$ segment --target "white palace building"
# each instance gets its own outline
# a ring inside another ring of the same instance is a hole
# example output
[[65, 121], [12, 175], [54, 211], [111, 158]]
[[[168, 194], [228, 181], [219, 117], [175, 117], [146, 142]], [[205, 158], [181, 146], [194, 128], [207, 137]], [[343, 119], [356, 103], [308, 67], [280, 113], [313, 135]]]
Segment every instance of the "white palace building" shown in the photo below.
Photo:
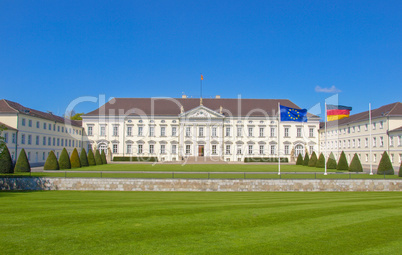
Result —
[[110, 157], [157, 157], [159, 161], [170, 161], [179, 162], [184, 160], [243, 161], [247, 157], [278, 158], [278, 140], [281, 158], [286, 157], [290, 161], [294, 161], [295, 155], [304, 154], [306, 149], [310, 152], [319, 150], [319, 117], [310, 115], [307, 122], [280, 122], [278, 131], [278, 103], [284, 106], [300, 108], [288, 99], [223, 99], [218, 96], [212, 99], [188, 98], [184, 96], [180, 98], [115, 98], [99, 108], [82, 116], [83, 120], [83, 127], [86, 131], [88, 146], [94, 149], [106, 150]]

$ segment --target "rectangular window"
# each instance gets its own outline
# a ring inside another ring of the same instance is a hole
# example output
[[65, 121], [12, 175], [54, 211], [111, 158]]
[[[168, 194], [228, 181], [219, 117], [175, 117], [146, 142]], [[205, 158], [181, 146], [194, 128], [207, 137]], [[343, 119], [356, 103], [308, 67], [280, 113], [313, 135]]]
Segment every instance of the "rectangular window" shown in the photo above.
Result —
[[231, 152], [230, 147], [230, 145], [226, 145], [226, 153], [224, 154], [229, 155], [230, 155], [230, 150]]
[[22, 118], [22, 126], [25, 126], [26, 125], [26, 121], [25, 118]]
[[155, 133], [154, 135], [154, 126], [150, 126], [149, 129], [149, 135], [150, 137], [154, 137]]
[[373, 162], [376, 162], [377, 156], [375, 153], [373, 156]]
[[398, 136], [398, 146], [401, 146], [402, 144], [402, 136]]
[[251, 154], [249, 155], [253, 154], [253, 145], [249, 145], [248, 148], [248, 154]]
[[53, 146], [57, 145], [56, 144], [56, 140], [57, 139], [53, 138]]
[[161, 129], [161, 137], [165, 137], [166, 135], [166, 127], [162, 126]]
[[368, 138], [365, 138], [365, 147], [368, 147]]
[[217, 154], [217, 146], [216, 145], [212, 145], [212, 154], [215, 155]]
[[4, 135], [4, 139], [5, 143], [8, 143], [8, 133], [5, 133]]
[[380, 129], [383, 129], [383, 121], [380, 121]]
[[360, 132], [360, 125], [358, 125], [357, 128], [357, 132]]
[[289, 155], [289, 145], [285, 145], [284, 147], [284, 151], [285, 155]]
[[191, 135], [191, 127], [186, 127], [186, 137], [190, 137]]
[[113, 136], [118, 136], [118, 126], [114, 126], [113, 129]]
[[27, 156], [28, 160], [29, 162], [31, 157], [31, 152], [28, 152]]
[[290, 128], [286, 127], [284, 129], [284, 137], [289, 137], [289, 129]]
[[71, 147], [71, 140], [69, 140], [69, 145], [67, 146]]
[[28, 126], [31, 127], [32, 127], [32, 120], [28, 120]]
[[48, 146], [51, 146], [51, 137], [48, 137]]
[[394, 145], [393, 139], [394, 141], [393, 136], [390, 136], [389, 139], [389, 143], [392, 148]]
[[204, 128], [203, 127], [199, 127], [199, 137], [204, 137]]
[[60, 138], [57, 138], [57, 146], [60, 146]]
[[21, 136], [21, 144], [25, 144], [25, 136], [23, 133]]
[[138, 146], [138, 154], [142, 154], [143, 152], [143, 146], [144, 145], [140, 144]]
[[51, 124], [48, 124], [48, 130], [51, 130]]
[[61, 139], [61, 145], [63, 148], [64, 144], [64, 139]]
[[149, 145], [149, 153], [152, 154], [154, 153], [154, 145], [150, 144], [152, 145]]
[[309, 128], [309, 137], [314, 137], [314, 128]]
[[376, 137], [373, 137], [373, 147], [376, 147]]
[[383, 147], [384, 145], [384, 140], [382, 136], [380, 138], [380, 147]]
[[42, 160], [45, 160], [45, 155], [46, 155], [44, 151], [42, 155]]
[[43, 129], [46, 129], [47, 125], [46, 127], [46, 123], [43, 123]]
[[163, 143], [160, 147], [160, 152], [161, 154], [165, 154], [166, 152], [165, 147], [166, 147]]
[[265, 128], [261, 127], [259, 129], [259, 137], [264, 137], [264, 129]]
[[241, 145], [238, 145], [237, 148], [237, 155], [241, 155], [242, 153], [242, 149]]
[[112, 146], [113, 149], [113, 153], [118, 153], [118, 145], [117, 144], [113, 144], [113, 148]]
[[259, 148], [259, 154], [262, 155], [264, 154], [264, 145], [260, 145]]
[[32, 143], [32, 136], [30, 135], [28, 135], [28, 145], [31, 145]]
[[106, 135], [106, 131], [105, 126], [101, 126], [100, 129], [100, 134], [101, 136], [105, 136]]
[[352, 129], [352, 133], [356, 132], [355, 131], [355, 126], [353, 126]]
[[241, 127], [237, 127], [237, 137], [241, 137], [242, 135], [242, 128]]
[[270, 137], [276, 137], [276, 129], [273, 127], [271, 127], [270, 130]]
[[361, 146], [361, 139], [360, 138], [356, 141], [358, 141], [358, 145], [357, 143], [359, 149]]
[[275, 152], [276, 146], [275, 145], [271, 145], [270, 147], [270, 151], [271, 155], [275, 155], [276, 153]]
[[248, 129], [248, 135], [249, 137], [253, 137], [253, 129], [254, 128], [250, 127]]
[[40, 122], [38, 120], [36, 123], [36, 128], [40, 128]]
[[187, 155], [191, 154], [191, 149], [190, 145], [186, 145], [186, 153]]
[[177, 127], [172, 127], [172, 135], [173, 137], [177, 136]]
[[175, 145], [172, 145], [172, 154], [176, 154], [177, 152], [177, 145], [173, 144]]
[[130, 126], [128, 127], [127, 128], [127, 136], [132, 136], [132, 127]]
[[352, 142], [352, 147], [355, 148], [355, 139], [353, 139]]
[[365, 154], [365, 161], [368, 162], [368, 154]]
[[57, 132], [60, 132], [60, 126], [57, 127]]
[[132, 152], [132, 145], [131, 144], [127, 144], [127, 154], [131, 154]]
[[226, 127], [226, 131], [225, 136], [228, 137], [230, 136], [230, 127]]
[[392, 163], [394, 162], [394, 154], [391, 154], [390, 157], [391, 164]]
[[56, 131], [56, 124], [53, 124], [53, 131]]
[[297, 127], [297, 136], [298, 138], [302, 137], [302, 134], [301, 127]]
[[144, 127], [140, 126], [138, 128], [138, 136], [143, 136], [143, 128]]
[[214, 127], [212, 129], [212, 137], [216, 137], [217, 135], [217, 129], [218, 128]]
[[90, 126], [88, 128], [88, 135], [91, 136], [93, 135], [93, 128], [94, 127]]

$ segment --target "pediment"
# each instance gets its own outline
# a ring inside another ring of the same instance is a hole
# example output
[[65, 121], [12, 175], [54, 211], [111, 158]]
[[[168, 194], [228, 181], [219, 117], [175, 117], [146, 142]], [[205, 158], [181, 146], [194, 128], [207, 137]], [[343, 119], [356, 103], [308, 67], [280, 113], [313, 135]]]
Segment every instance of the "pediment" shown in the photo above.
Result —
[[199, 106], [190, 110], [179, 115], [180, 118], [193, 119], [209, 119], [224, 118], [224, 115], [210, 109], [202, 105]]

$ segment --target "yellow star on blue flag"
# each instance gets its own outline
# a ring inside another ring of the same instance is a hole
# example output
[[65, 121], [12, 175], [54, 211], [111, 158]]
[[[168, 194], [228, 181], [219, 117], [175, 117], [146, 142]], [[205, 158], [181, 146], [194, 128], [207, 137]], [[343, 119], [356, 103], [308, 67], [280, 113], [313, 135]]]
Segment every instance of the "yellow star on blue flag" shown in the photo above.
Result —
[[284, 106], [280, 105], [280, 113], [281, 121], [290, 121], [303, 122], [307, 122], [307, 109], [301, 109], [289, 107]]

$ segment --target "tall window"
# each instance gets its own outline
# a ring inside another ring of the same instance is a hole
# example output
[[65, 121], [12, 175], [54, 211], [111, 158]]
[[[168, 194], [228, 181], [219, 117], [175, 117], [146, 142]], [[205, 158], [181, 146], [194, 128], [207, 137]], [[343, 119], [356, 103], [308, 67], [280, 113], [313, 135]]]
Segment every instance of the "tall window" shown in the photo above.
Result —
[[60, 138], [57, 138], [57, 146], [60, 146]]
[[43, 123], [43, 129], [46, 129], [47, 125], [46, 127], [46, 123]]
[[384, 145], [384, 140], [382, 136], [380, 138], [380, 147], [383, 147]]
[[149, 146], [149, 153], [152, 154], [154, 153], [154, 145], [152, 144], [150, 145]]
[[226, 131], [225, 136], [228, 136], [226, 137], [230, 136], [230, 127], [226, 127]]
[[217, 146], [216, 145], [212, 145], [212, 154], [215, 155], [217, 154]]
[[127, 154], [131, 154], [132, 152], [132, 145], [131, 144], [127, 144]]
[[8, 133], [5, 133], [4, 135], [4, 139], [5, 143], [8, 143]]
[[177, 145], [173, 144], [172, 147], [172, 154], [176, 154], [177, 152]]
[[28, 120], [28, 126], [31, 127], [32, 127], [32, 120]]
[[118, 136], [118, 128], [119, 127], [115, 126], [113, 128], [113, 136]]
[[261, 127], [259, 129], [259, 137], [264, 137], [264, 129], [265, 128]]
[[117, 144], [113, 144], [113, 148], [112, 146], [113, 149], [113, 153], [118, 153], [118, 145]]
[[91, 136], [93, 135], [93, 128], [94, 127], [90, 126], [88, 128], [88, 135]]
[[395, 145], [394, 144], [393, 139], [394, 141], [393, 136], [390, 136], [389, 138], [389, 142], [391, 147]]
[[309, 128], [309, 137], [314, 137], [314, 128]]
[[224, 154], [229, 155], [230, 153], [230, 145], [226, 145], [226, 153]]
[[133, 127], [129, 126], [127, 128], [127, 136], [132, 136], [132, 128]]
[[138, 128], [138, 136], [143, 136], [143, 128], [144, 127], [140, 126]]
[[150, 137], [154, 137], [155, 133], [154, 135], [154, 126], [150, 126], [149, 129], [149, 135]]
[[297, 127], [297, 137], [300, 137], [298, 138], [302, 137], [302, 128], [301, 127]]
[[28, 135], [28, 145], [31, 145], [32, 143], [32, 135]]
[[270, 130], [270, 135], [271, 137], [275, 137], [276, 135], [276, 133], [275, 135], [276, 131], [274, 127], [271, 127]]
[[143, 152], [143, 146], [144, 145], [140, 144], [138, 146], [138, 154], [142, 154]]
[[165, 146], [166, 147], [163, 143], [161, 146], [160, 144], [160, 152], [161, 154], [165, 154], [166, 152]]
[[173, 137], [177, 136], [177, 127], [173, 126], [175, 127], [172, 127], [172, 135]]
[[191, 127], [186, 127], [186, 137], [190, 137], [191, 135]]
[[289, 129], [290, 128], [286, 127], [284, 129], [284, 137], [289, 137]]
[[248, 148], [248, 154], [251, 154], [249, 155], [253, 154], [253, 145], [249, 145]]
[[190, 145], [186, 145], [186, 153], [187, 155], [191, 154], [191, 146]]
[[105, 126], [101, 126], [100, 129], [100, 134], [101, 136], [105, 136], [106, 134]]
[[262, 155], [264, 154], [264, 145], [260, 145], [259, 148], [259, 154]]
[[21, 137], [21, 144], [25, 144], [25, 134], [22, 134]]
[[162, 126], [161, 129], [161, 137], [165, 137], [166, 135], [166, 127]]
[[40, 122], [38, 120], [36, 123], [36, 128], [40, 128]]
[[376, 137], [373, 137], [373, 147], [376, 147]]
[[[53, 146], [57, 145], [56, 144], [56, 140], [57, 139], [53, 138]], [[73, 144], [73, 146], [74, 146], [74, 145]]]
[[48, 146], [51, 146], [51, 137], [48, 137]]
[[251, 137], [253, 136], [253, 129], [254, 128], [250, 127], [248, 129], [248, 136]]
[[242, 153], [242, 149], [241, 145], [238, 145], [237, 148], [237, 155], [241, 155]]
[[217, 135], [217, 127], [212, 127], [212, 137], [216, 137]]
[[203, 127], [199, 127], [199, 137], [204, 137], [204, 128]]
[[237, 127], [237, 137], [241, 137], [242, 135], [242, 127]]
[[359, 149], [361, 146], [361, 141], [360, 137], [357, 141], [358, 144], [357, 145]]
[[276, 153], [275, 154], [276, 146], [275, 145], [271, 145], [270, 147], [270, 151], [271, 155], [275, 155]]
[[381, 130], [383, 127], [383, 121], [380, 121], [380, 125], [379, 123], [380, 127]]
[[25, 126], [26, 124], [26, 119], [24, 118], [22, 118], [22, 126]]
[[365, 138], [365, 147], [368, 147], [368, 138]]
[[289, 145], [285, 145], [284, 148], [284, 153], [285, 155], [289, 155]]

